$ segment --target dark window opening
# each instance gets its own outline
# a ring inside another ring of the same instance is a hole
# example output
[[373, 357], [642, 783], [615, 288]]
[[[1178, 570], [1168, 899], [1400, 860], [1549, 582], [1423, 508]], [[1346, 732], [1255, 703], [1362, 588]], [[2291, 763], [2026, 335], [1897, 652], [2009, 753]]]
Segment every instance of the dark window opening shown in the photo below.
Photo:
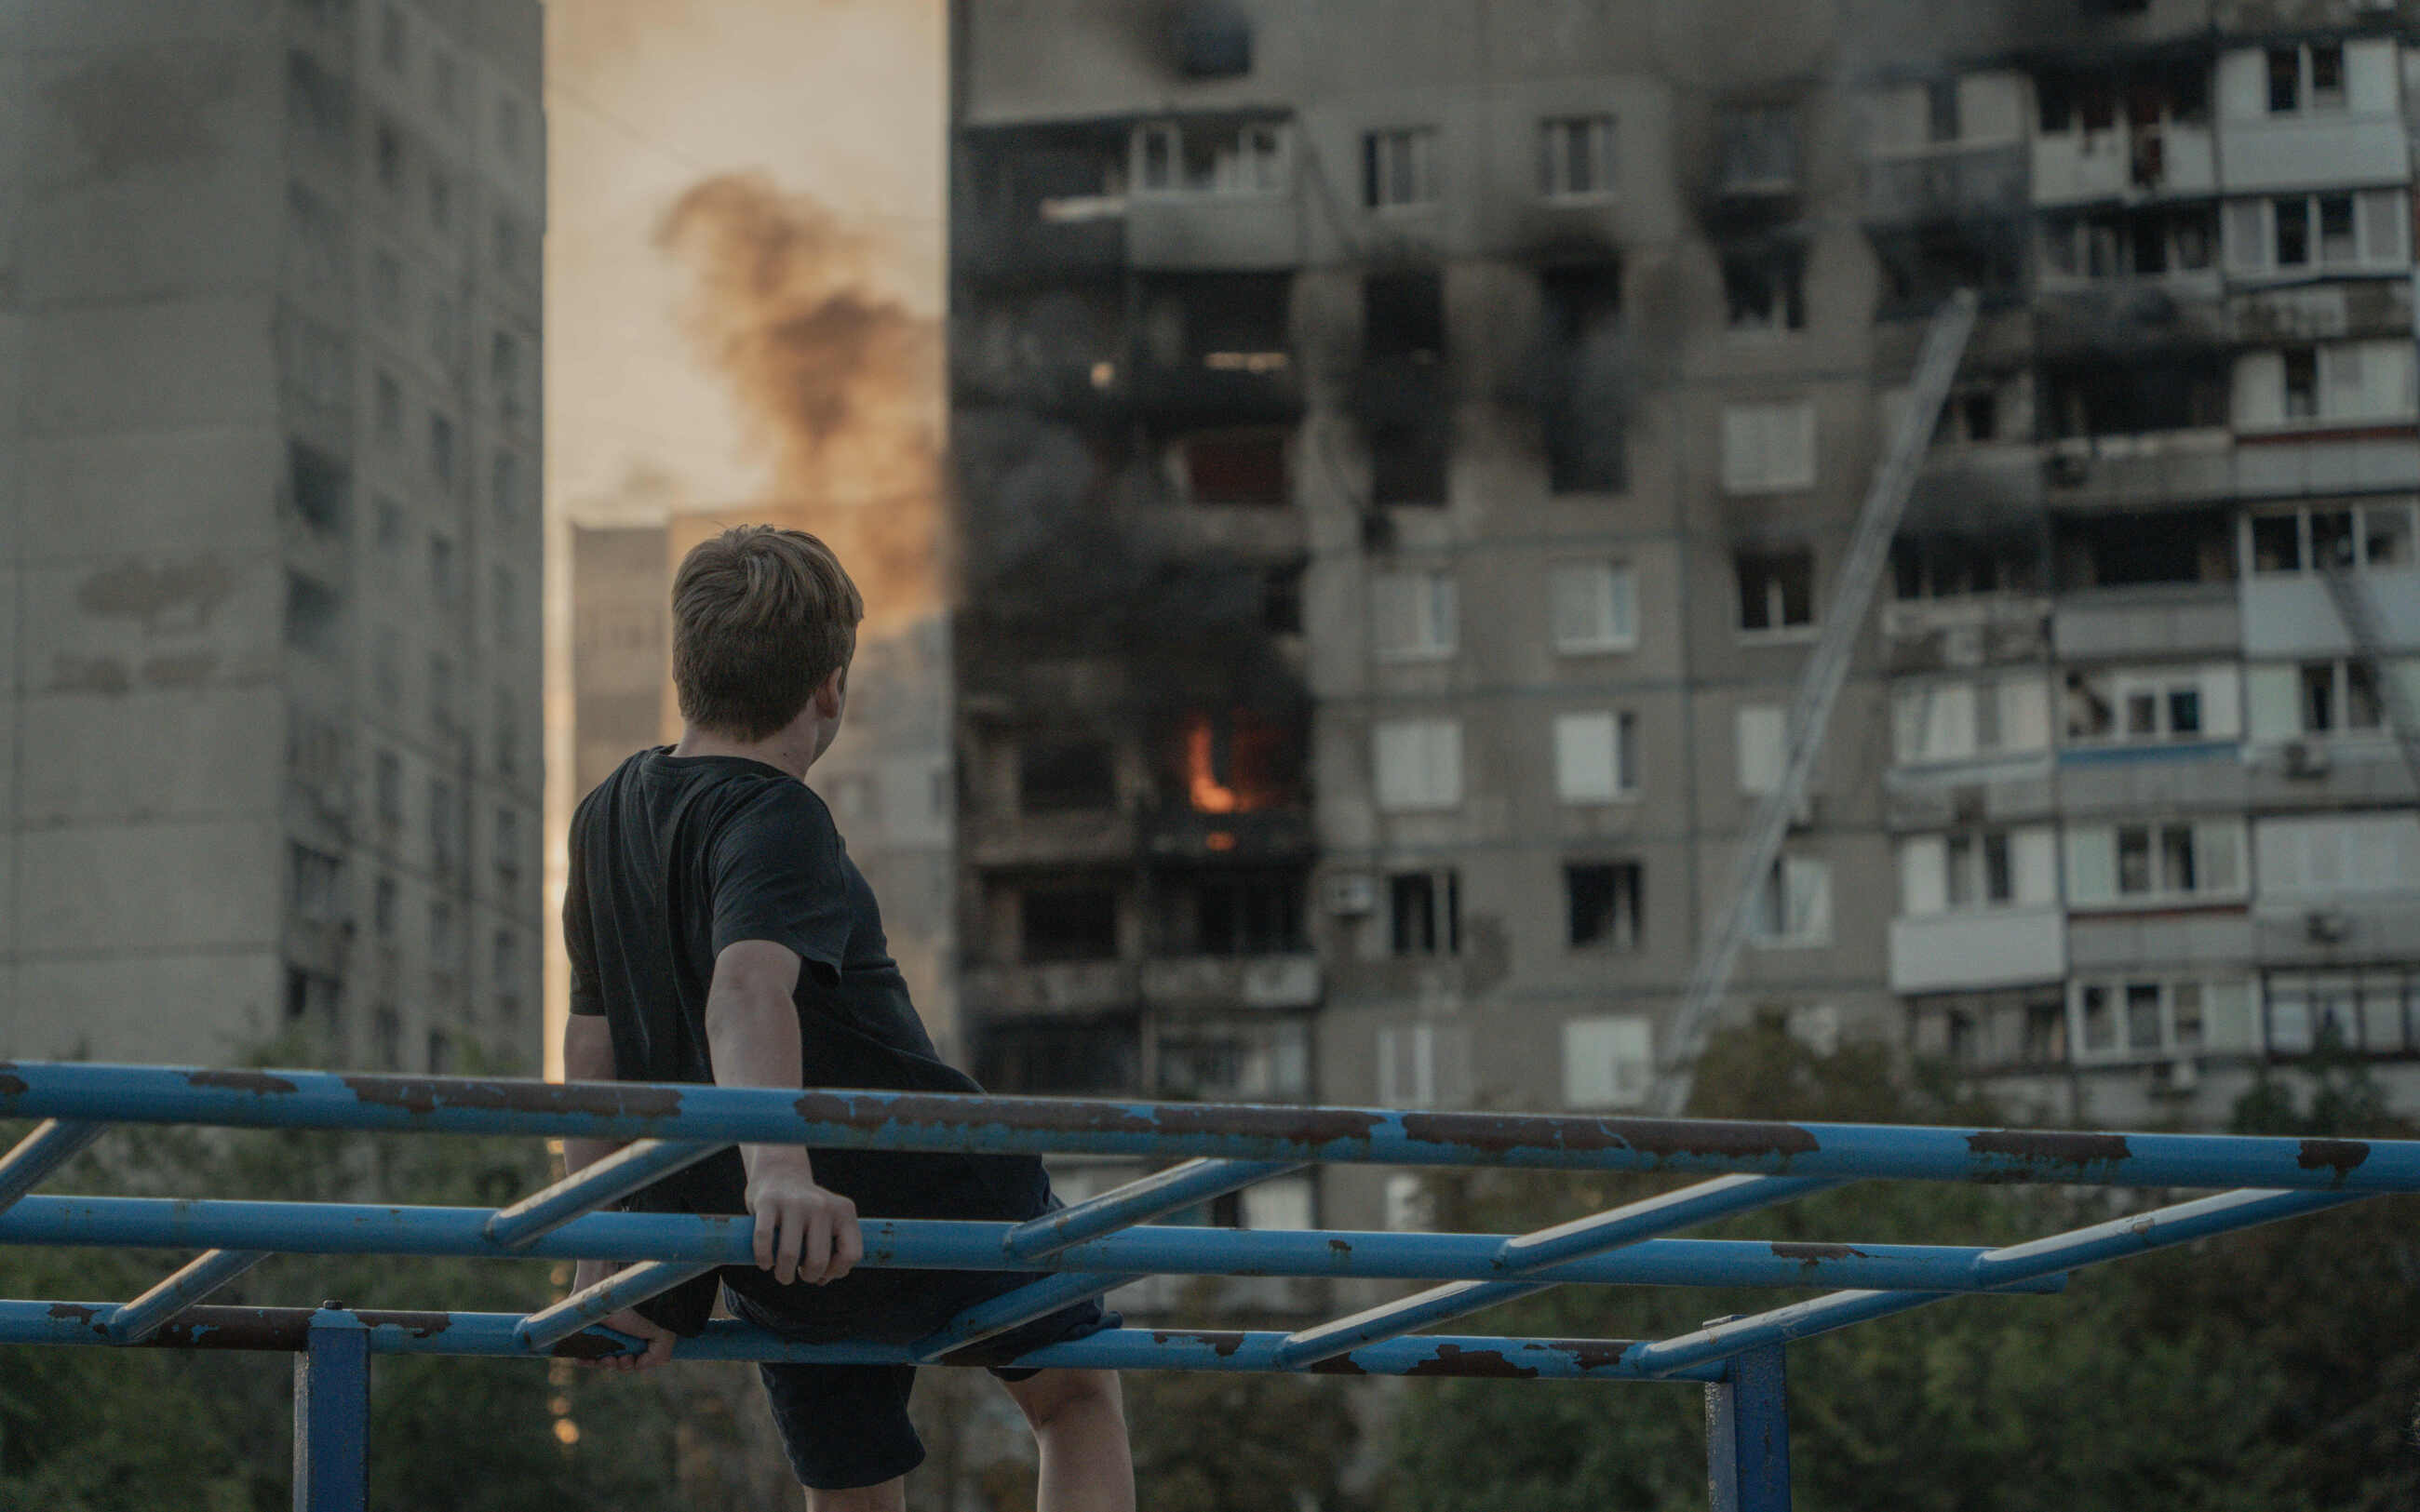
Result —
[[1363, 285], [1364, 345], [1358, 403], [1372, 454], [1372, 501], [1377, 505], [1437, 506], [1446, 502], [1451, 417], [1443, 374], [1446, 347], [1442, 278], [1435, 270], [1370, 274]]
[[2061, 590], [2174, 583], [2218, 582], [2233, 579], [2235, 550], [2232, 525], [2224, 510], [2188, 510], [2164, 513], [2061, 517], [2055, 544]]
[[1895, 591], [1901, 601], [1995, 594], [2028, 594], [2040, 590], [2042, 548], [2039, 540], [2029, 536], [2002, 537], [1937, 534], [1900, 538], [1892, 547]]
[[2026, 233], [2019, 223], [1994, 220], [1931, 222], [1906, 230], [1875, 232], [1872, 242], [1884, 274], [1886, 312], [1928, 314], [1960, 289], [1972, 288], [1986, 301], [2012, 298], [2021, 290]]
[[1237, 78], [1251, 72], [1253, 55], [1253, 34], [1249, 18], [1234, 0], [1179, 0], [1171, 17], [1171, 39], [1177, 71], [1190, 79]]
[[1162, 369], [1193, 368], [1265, 377], [1285, 373], [1291, 366], [1289, 319], [1292, 276], [1286, 273], [1216, 273], [1156, 276], [1146, 292], [1142, 330], [1148, 353]]
[[1721, 257], [1730, 329], [1751, 332], [1798, 331], [1806, 327], [1804, 279], [1806, 254], [1803, 244], [1786, 243], [1774, 246], [1728, 252]]
[[997, 1093], [1033, 1095], [1083, 1095], [1133, 1091], [1140, 1077], [1140, 1037], [1133, 1022], [1116, 1019], [1104, 1021], [992, 1024], [978, 1030], [974, 1054], [978, 1078], [986, 1088]]
[[2227, 420], [2229, 380], [2225, 365], [2212, 358], [2180, 354], [2147, 362], [2122, 363], [2104, 360], [2086, 364], [2050, 368], [2045, 374], [2049, 427], [2056, 438], [2136, 434], [2224, 425]]
[[1269, 567], [1264, 572], [1262, 602], [1264, 629], [1273, 634], [1300, 634], [1304, 631], [1303, 594], [1304, 563], [1295, 563]]
[[334, 590], [312, 578], [288, 571], [284, 636], [288, 646], [319, 656], [335, 656], [342, 649], [342, 602]]
[[2301, 103], [2301, 53], [2299, 48], [2289, 46], [2267, 49], [2268, 103], [2272, 115], [2297, 112]]
[[1799, 148], [1796, 108], [1785, 104], [1729, 109], [1720, 120], [1721, 186], [1728, 191], [1770, 191], [1793, 189], [1798, 182]]
[[288, 449], [288, 479], [293, 505], [302, 519], [314, 529], [328, 533], [342, 533], [347, 524], [349, 472], [341, 463], [308, 446], [291, 442]]
[[1400, 873], [1389, 877], [1390, 942], [1392, 953], [1400, 957], [1454, 955], [1460, 952], [1459, 877], [1457, 872]]
[[1813, 560], [1811, 550], [1802, 549], [1780, 552], [1739, 552], [1733, 557], [1740, 609], [1739, 627], [1745, 631], [1765, 631], [1806, 626], [1813, 624]]
[[2283, 404], [2285, 416], [2289, 419], [2312, 419], [2319, 414], [2319, 380], [2317, 352], [2313, 347], [2295, 347], [2283, 351]]
[[1107, 741], [1080, 740], [1037, 740], [1025, 745], [1018, 751], [1019, 804], [1024, 812], [1038, 812], [1114, 810], [1118, 802], [1112, 749]]
[[1304, 922], [1305, 879], [1300, 869], [1238, 868], [1163, 879], [1162, 949], [1171, 955], [1244, 956], [1295, 953], [1307, 949]]
[[1187, 499], [1195, 504], [1282, 507], [1291, 502], [1286, 431], [1260, 429], [1204, 434], [1186, 438], [1176, 444]]
[[1643, 919], [1643, 870], [1637, 862], [1571, 864], [1564, 868], [1567, 901], [1568, 942], [1575, 948], [1636, 949], [1639, 943]]
[[1117, 889], [1106, 887], [1032, 887], [1021, 896], [1021, 959], [1027, 963], [1112, 960], [1119, 956]]
[[1958, 84], [1955, 79], [1934, 79], [1926, 83], [1928, 140], [1935, 145], [1957, 142], [1962, 135]]
[[1628, 355], [1623, 338], [1621, 269], [1616, 264], [1550, 268], [1542, 275], [1542, 318], [1547, 383], [1541, 414], [1551, 486], [1555, 492], [1619, 492], [1627, 487]]

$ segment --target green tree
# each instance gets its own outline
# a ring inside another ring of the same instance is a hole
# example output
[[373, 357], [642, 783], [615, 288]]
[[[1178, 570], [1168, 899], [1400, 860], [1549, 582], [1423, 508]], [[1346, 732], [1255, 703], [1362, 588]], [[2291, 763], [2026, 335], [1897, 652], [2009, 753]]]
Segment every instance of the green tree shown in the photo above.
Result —
[[[1796, 1499], [1812, 1512], [1890, 1506], [1922, 1512], [2386, 1512], [2412, 1505], [2420, 1486], [2403, 1434], [2420, 1367], [2403, 1315], [2420, 1262], [2408, 1202], [2391, 1198], [2078, 1274], [2060, 1297], [1959, 1298], [1791, 1346], [1792, 1441]], [[1483, 1504], [1508, 1512], [1697, 1509], [1704, 1505], [1702, 1408], [1696, 1390], [1671, 1385], [1539, 1385], [1456, 1382], [1410, 1394], [1393, 1429], [1390, 1504], [1423, 1512]], [[1997, 1244], [2126, 1211], [2097, 1191], [1867, 1182], [1708, 1230], [1728, 1237]], [[1714, 1116], [1946, 1122], [1994, 1121], [1942, 1081], [1896, 1086], [1881, 1051], [1816, 1056], [1770, 1026], [1727, 1034], [1710, 1054], [1692, 1111]], [[1776, 1306], [1773, 1293], [1633, 1292], [1565, 1288], [1484, 1318], [1506, 1332], [1570, 1336], [1660, 1337], [1717, 1316]], [[1441, 1199], [1458, 1226], [1518, 1230], [1677, 1183], [1634, 1180], [1554, 1183], [1488, 1172], [1450, 1183]], [[2393, 1134], [2355, 1072], [2328, 1078], [2306, 1103], [2279, 1086], [2246, 1101], [2266, 1132]]]

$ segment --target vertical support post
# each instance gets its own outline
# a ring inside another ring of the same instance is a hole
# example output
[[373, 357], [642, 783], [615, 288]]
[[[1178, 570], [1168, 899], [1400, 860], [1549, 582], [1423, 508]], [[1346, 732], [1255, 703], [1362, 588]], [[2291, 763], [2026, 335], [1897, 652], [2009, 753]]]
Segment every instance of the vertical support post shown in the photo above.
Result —
[[1723, 1381], [1705, 1387], [1712, 1512], [1790, 1512], [1791, 1490], [1784, 1346], [1776, 1344], [1745, 1351], [1727, 1360]]
[[305, 1350], [296, 1356], [294, 1390], [293, 1512], [365, 1512], [366, 1502], [366, 1458], [368, 1426], [368, 1333], [352, 1315], [322, 1307], [310, 1323]]

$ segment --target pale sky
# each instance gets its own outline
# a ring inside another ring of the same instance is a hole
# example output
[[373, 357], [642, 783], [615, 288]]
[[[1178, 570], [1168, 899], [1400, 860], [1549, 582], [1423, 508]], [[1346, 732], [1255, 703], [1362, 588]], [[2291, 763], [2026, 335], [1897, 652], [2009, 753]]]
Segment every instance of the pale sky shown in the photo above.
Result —
[[[942, 0], [547, 0], [550, 224], [546, 243], [547, 755], [547, 1070], [559, 1075], [559, 1016], [565, 991], [557, 918], [563, 885], [563, 837], [570, 808], [569, 598], [561, 570], [570, 519], [736, 506], [765, 494], [773, 458], [748, 444], [733, 388], [700, 360], [680, 320], [691, 273], [655, 245], [663, 212], [692, 184], [728, 173], [762, 173], [783, 193], [814, 197], [884, 243], [886, 290], [921, 314], [943, 309], [947, 37]], [[634, 476], [663, 480], [633, 498]]]

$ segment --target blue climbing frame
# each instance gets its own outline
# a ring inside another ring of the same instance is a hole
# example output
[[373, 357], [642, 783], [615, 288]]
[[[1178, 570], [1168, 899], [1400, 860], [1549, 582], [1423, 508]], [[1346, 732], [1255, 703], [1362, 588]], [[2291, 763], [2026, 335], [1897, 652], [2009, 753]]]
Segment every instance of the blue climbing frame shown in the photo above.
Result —
[[[719, 1265], [750, 1262], [747, 1219], [604, 1211], [650, 1181], [739, 1141], [859, 1149], [1117, 1155], [1182, 1163], [1029, 1224], [868, 1220], [866, 1266], [1001, 1270], [1035, 1277], [911, 1345], [797, 1345], [728, 1321], [678, 1347], [688, 1359], [1003, 1365], [985, 1341], [1034, 1318], [1150, 1274], [1331, 1276], [1433, 1281], [1434, 1287], [1344, 1319], [1293, 1332], [1111, 1331], [1021, 1355], [1022, 1365], [1696, 1382], [1706, 1392], [1710, 1488], [1715, 1512], [1782, 1512], [1790, 1504], [1785, 1348], [1790, 1341], [1970, 1292], [2056, 1292], [2072, 1270], [2385, 1194], [2420, 1192], [2420, 1143], [1541, 1116], [946, 1096], [66, 1064], [0, 1064], [0, 1118], [44, 1120], [0, 1161], [0, 1243], [193, 1249], [194, 1261], [131, 1301], [0, 1301], [0, 1343], [275, 1350], [296, 1355], [294, 1504], [299, 1512], [359, 1512], [365, 1502], [369, 1358], [385, 1352], [598, 1359], [633, 1347], [596, 1320]], [[34, 1189], [117, 1122], [613, 1139], [619, 1153], [502, 1210], [40, 1196]], [[1324, 1163], [1704, 1174], [1698, 1184], [1526, 1235], [1226, 1231], [1145, 1224], [1255, 1182]], [[2219, 1189], [2217, 1194], [2004, 1248], [1686, 1240], [1672, 1233], [1863, 1179]], [[626, 1263], [604, 1282], [529, 1315], [208, 1306], [208, 1294], [273, 1253], [607, 1259]], [[1815, 1288], [1823, 1294], [1659, 1341], [1512, 1338], [1418, 1332], [1559, 1284]]]

